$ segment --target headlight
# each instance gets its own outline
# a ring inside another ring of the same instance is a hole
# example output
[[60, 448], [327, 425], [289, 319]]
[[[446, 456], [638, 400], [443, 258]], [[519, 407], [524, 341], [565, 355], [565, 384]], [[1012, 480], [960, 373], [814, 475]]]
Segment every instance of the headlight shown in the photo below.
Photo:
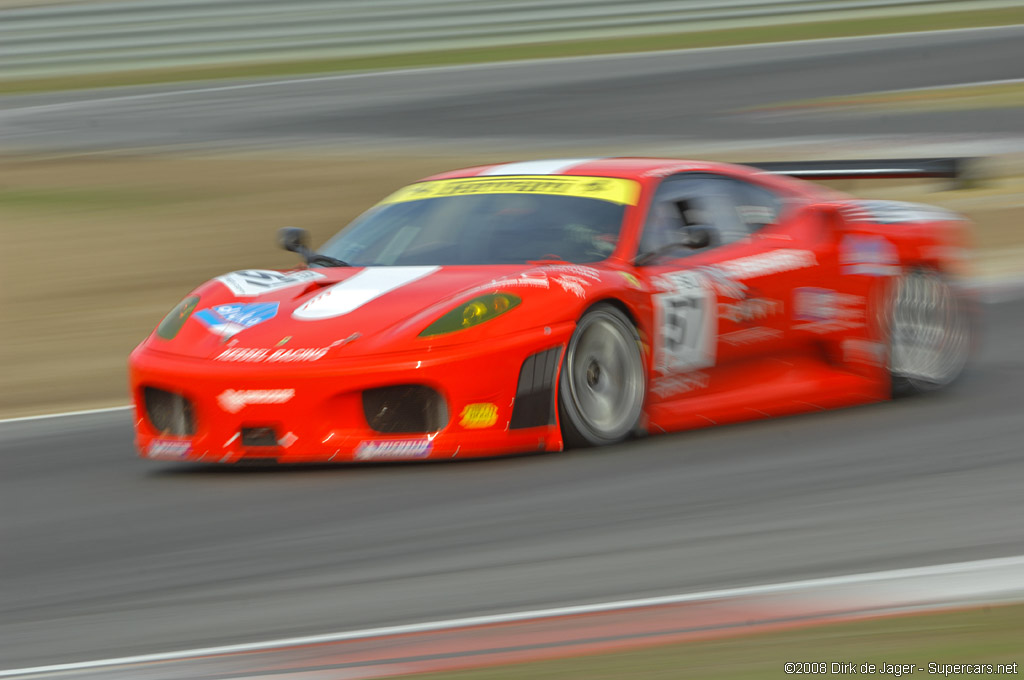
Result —
[[173, 339], [181, 329], [185, 322], [195, 309], [201, 299], [197, 296], [190, 296], [181, 301], [161, 322], [156, 329], [157, 336], [163, 339], [168, 340]]
[[517, 306], [521, 303], [521, 299], [517, 296], [505, 293], [495, 293], [477, 297], [459, 306], [442, 316], [420, 333], [420, 337], [424, 337], [445, 334], [469, 328], [493, 319]]

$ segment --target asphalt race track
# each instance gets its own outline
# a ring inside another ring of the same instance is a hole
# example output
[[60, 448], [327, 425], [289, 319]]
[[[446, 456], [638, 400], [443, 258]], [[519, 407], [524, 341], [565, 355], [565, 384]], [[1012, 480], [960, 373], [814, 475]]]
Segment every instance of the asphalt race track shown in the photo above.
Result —
[[463, 463], [307, 469], [187, 467], [134, 459], [128, 412], [0, 424], [3, 572], [0, 582], [0, 669], [506, 611], [994, 557], [1024, 553], [1023, 422], [1019, 400], [1024, 391], [1024, 301], [985, 306], [985, 341], [966, 378], [947, 393], [860, 408], [655, 437], [605, 449]]
[[599, 144], [684, 146], [716, 141], [748, 144], [765, 140], [871, 139], [883, 135], [889, 147], [924, 135], [956, 142], [980, 137], [999, 141], [995, 148], [1006, 152], [1008, 137], [1023, 149], [1024, 123], [1014, 108], [864, 116], [782, 116], [749, 109], [799, 99], [896, 89], [1024, 78], [1024, 27], [1015, 27], [766, 46], [376, 74], [318, 77], [258, 83], [203, 83], [184, 86], [0, 98], [0, 147], [29, 150], [182, 147], [206, 149], [213, 147], [299, 145], [355, 147], [369, 143], [450, 145], [458, 142], [471, 149], [484, 142], [526, 146]]
[[[1022, 554], [1024, 550], [1024, 449], [1020, 399], [1024, 391], [1024, 300], [983, 307], [983, 338], [976, 360], [960, 384], [941, 394], [872, 406], [645, 439], [606, 449], [449, 464], [300, 468], [223, 468], [147, 462], [134, 458], [129, 411], [0, 424], [0, 669], [58, 663], [446, 618]], [[880, 56], [862, 51], [863, 71], [853, 57], [799, 57], [797, 48], [781, 48], [791, 68], [776, 73], [776, 91], [791, 81], [786, 99], [825, 89], [883, 88], [1020, 77], [1023, 29], [1008, 29], [930, 46], [928, 65], [875, 72]], [[81, 104], [64, 106], [53, 96], [0, 102], [0, 143], [33, 144], [34, 131], [64, 126], [63, 144], [130, 144], [160, 120], [147, 118], [158, 100], [142, 98], [98, 105], [111, 119], [94, 138], [69, 124]], [[230, 136], [226, 121], [247, 98], [268, 98], [264, 122], [250, 100], [238, 130], [286, 135], [284, 104], [271, 87], [166, 97], [162, 109], [207, 110], [167, 138], [167, 144]], [[420, 97], [421, 106], [392, 121], [410, 136], [456, 134], [455, 126], [436, 117], [446, 95], [453, 110], [484, 119], [508, 102], [532, 92], [537, 106], [552, 94], [551, 72], [536, 71], [536, 87], [525, 72], [510, 78], [505, 91], [491, 81], [492, 96], [481, 98], [473, 83], [449, 83], [464, 95], [403, 91], [395, 97]], [[346, 134], [386, 134], [386, 119], [373, 119], [387, 93], [379, 86], [369, 105], [337, 108]], [[649, 103], [678, 89], [653, 56], [648, 77], [608, 76], [605, 84], [628, 80]], [[718, 75], [765, 67], [763, 63], [684, 68], [677, 78], [717, 81]], [[969, 115], [961, 131], [1021, 135], [1024, 122], [1007, 117], [1001, 130]], [[593, 136], [613, 128], [611, 109], [575, 122]], [[313, 120], [314, 82], [294, 108], [295, 120]], [[722, 110], [750, 100], [750, 88], [715, 94]], [[568, 120], [557, 108], [550, 110], [550, 134], [563, 134]], [[799, 68], [820, 75], [817, 88], [791, 76]], [[11, 117], [14, 109], [28, 102], [53, 108]], [[608, 70], [645, 68], [640, 60], [611, 61]], [[618, 102], [619, 126], [636, 106]], [[120, 106], [135, 123], [116, 130]], [[837, 68], [850, 72], [844, 84], [828, 74]], [[748, 59], [722, 50], [714, 59]], [[600, 86], [580, 88], [610, 98]], [[881, 119], [871, 133], [890, 131]], [[670, 134], [652, 124], [647, 133]], [[955, 123], [939, 115], [936, 126]], [[317, 133], [311, 121], [301, 134]]]

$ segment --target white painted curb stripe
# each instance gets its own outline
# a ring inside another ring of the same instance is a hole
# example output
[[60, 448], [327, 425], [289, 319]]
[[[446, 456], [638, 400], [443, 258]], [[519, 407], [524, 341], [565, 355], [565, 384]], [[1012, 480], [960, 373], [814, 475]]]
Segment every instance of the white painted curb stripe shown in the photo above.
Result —
[[132, 409], [133, 405], [119, 405], [119, 406], [53, 413], [0, 419], [0, 424], [32, 421], [63, 417], [89, 415], [114, 412]]
[[883, 571], [682, 594], [616, 601], [407, 624], [256, 642], [132, 656], [0, 671], [0, 677], [92, 669], [132, 664], [178, 660], [207, 656], [259, 651], [308, 645], [460, 628], [656, 606], [800, 591], [829, 587], [903, 579], [915, 579], [956, 574], [971, 574], [995, 569], [1020, 568], [1021, 572], [1015, 580], [1017, 588], [1024, 595], [1024, 555], [1008, 557]]

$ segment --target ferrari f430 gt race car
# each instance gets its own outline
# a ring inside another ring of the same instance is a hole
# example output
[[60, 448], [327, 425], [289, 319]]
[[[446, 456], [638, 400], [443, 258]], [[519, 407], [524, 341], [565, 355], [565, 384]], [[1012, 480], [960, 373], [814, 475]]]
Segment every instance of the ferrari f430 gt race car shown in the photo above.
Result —
[[798, 178], [932, 176], [950, 173], [944, 161], [819, 162], [749, 166], [648, 158], [519, 162], [466, 169], [428, 177], [388, 196], [315, 251], [301, 229], [282, 229], [281, 244], [305, 258], [304, 266], [289, 271], [247, 270], [220, 275], [187, 295], [129, 357], [138, 450], [147, 458], [230, 463], [254, 459], [291, 463], [462, 458], [616, 443], [627, 437], [885, 400], [895, 392], [937, 389], [953, 380], [965, 366], [970, 344], [970, 313], [957, 282], [966, 255], [967, 223], [960, 216], [925, 205], [855, 199]]

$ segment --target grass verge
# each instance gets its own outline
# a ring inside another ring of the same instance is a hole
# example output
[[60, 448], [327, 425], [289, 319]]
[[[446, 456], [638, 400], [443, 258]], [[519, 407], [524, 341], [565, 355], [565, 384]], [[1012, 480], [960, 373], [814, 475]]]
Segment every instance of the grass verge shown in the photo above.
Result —
[[662, 35], [584, 40], [424, 52], [380, 56], [227, 64], [159, 69], [128, 70], [104, 73], [0, 80], [0, 94], [20, 94], [64, 90], [222, 79], [296, 76], [301, 75], [469, 64], [474, 63], [682, 49], [910, 32], [1007, 25], [1024, 23], [1024, 6], [971, 12], [967, 11], [770, 25]]
[[[1021, 642], [1024, 637], [1024, 604], [953, 612], [906, 616], [818, 626], [790, 631], [635, 649], [629, 651], [416, 676], [417, 680], [581, 680], [673, 680], [681, 678], [732, 680], [778, 679], [789, 675], [855, 675], [848, 670], [840, 674], [841, 664], [853, 664], [857, 676], [966, 678], [989, 677], [1012, 677], [1024, 672], [1024, 653]], [[786, 673], [786, 663], [826, 664], [826, 673], [808, 673], [809, 666], [800, 673]], [[874, 664], [874, 672], [869, 672], [861, 664]]]
[[879, 112], [906, 113], [973, 110], [1003, 108], [1024, 108], [1024, 82], [977, 85], [879, 92], [836, 97], [800, 100], [769, 105], [746, 110], [768, 112], [781, 111], [795, 113], [803, 112], [824, 113], [859, 113], [870, 114]]

